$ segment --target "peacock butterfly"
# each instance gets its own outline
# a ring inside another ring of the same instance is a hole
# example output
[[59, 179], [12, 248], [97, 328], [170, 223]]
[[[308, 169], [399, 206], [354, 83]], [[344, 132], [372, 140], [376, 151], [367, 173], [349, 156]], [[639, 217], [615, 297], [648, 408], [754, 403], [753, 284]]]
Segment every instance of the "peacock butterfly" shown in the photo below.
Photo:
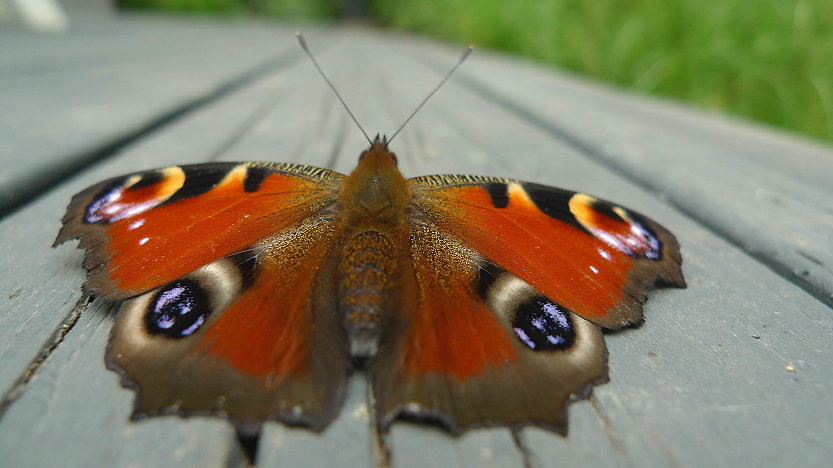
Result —
[[365, 369], [372, 386], [378, 425], [386, 427], [401, 414], [437, 420], [454, 433], [482, 426], [537, 426], [565, 434], [567, 403], [607, 380], [607, 352], [601, 331], [640, 323], [647, 290], [657, 281], [685, 288], [678, 242], [667, 229], [639, 213], [585, 194], [498, 177], [442, 175], [404, 179], [385, 138], [376, 136], [349, 175], [306, 165], [252, 162], [173, 166], [114, 178], [88, 188], [73, 197], [54, 245], [76, 238], [85, 250], [86, 290], [109, 300], [123, 300], [106, 353], [107, 366], [121, 375], [123, 383], [137, 391], [133, 418], [163, 414], [224, 416], [244, 430], [274, 419], [322, 431], [340, 410], [347, 376], [356, 369]]

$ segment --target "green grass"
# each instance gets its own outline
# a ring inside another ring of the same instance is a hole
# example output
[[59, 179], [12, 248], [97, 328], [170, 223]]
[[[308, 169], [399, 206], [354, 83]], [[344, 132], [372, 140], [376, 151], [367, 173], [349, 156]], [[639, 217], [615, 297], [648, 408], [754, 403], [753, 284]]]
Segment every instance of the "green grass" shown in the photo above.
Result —
[[[833, 142], [833, 5], [830, 0], [418, 0], [411, 1], [371, 0], [371, 13], [378, 22], [394, 28], [416, 31], [456, 42], [512, 52], [582, 73], [597, 79], [642, 92], [680, 99], [701, 107], [718, 110], [775, 125]], [[130, 0], [134, 2], [174, 5], [210, 4], [214, 10], [265, 13], [309, 18], [339, 14], [341, 2], [321, 0]]]
[[339, 14], [341, 10], [338, 2], [331, 0], [121, 0], [127, 8], [140, 9], [161, 9], [169, 12], [184, 13], [195, 13], [219, 15], [255, 15], [294, 20], [307, 20], [333, 17]]
[[833, 4], [828, 0], [542, 0], [535, 1], [467, 0], [420, 0], [411, 2], [376, 1], [373, 9], [380, 20], [393, 27], [417, 31], [459, 42], [514, 52], [586, 74], [598, 79], [643, 92], [681, 99], [702, 107], [718, 110], [765, 122], [833, 142]]

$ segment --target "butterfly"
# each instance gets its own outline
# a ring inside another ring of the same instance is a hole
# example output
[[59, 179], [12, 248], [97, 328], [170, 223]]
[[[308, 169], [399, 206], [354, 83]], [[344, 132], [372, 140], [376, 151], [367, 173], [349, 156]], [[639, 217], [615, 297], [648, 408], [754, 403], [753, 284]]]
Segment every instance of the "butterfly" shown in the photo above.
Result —
[[384, 428], [401, 415], [436, 420], [453, 433], [484, 426], [536, 426], [565, 434], [567, 402], [586, 396], [594, 385], [607, 381], [607, 354], [602, 331], [640, 323], [647, 290], [656, 282], [685, 288], [679, 246], [673, 234], [644, 215], [589, 195], [511, 179], [462, 175], [436, 175], [405, 179], [385, 138], [376, 136], [349, 175], [311, 166], [283, 163], [212, 163], [169, 167], [117, 177], [92, 186], [73, 197], [54, 245], [76, 238], [85, 251], [86, 291], [106, 299], [123, 301], [106, 352], [106, 365], [120, 374], [124, 384], [137, 390], [133, 418], [155, 415], [220, 415], [247, 429], [272, 419], [322, 430], [336, 417], [343, 399], [346, 379], [356, 368], [365, 370], [371, 383], [378, 422]]
[[339, 414], [347, 378], [356, 369], [365, 370], [371, 382], [373, 413], [382, 429], [401, 416], [435, 420], [453, 433], [486, 426], [537, 426], [566, 435], [566, 406], [573, 399], [587, 396], [594, 385], [607, 381], [607, 352], [601, 331], [642, 323], [646, 292], [657, 282], [685, 288], [679, 245], [670, 231], [643, 215], [589, 195], [506, 178], [463, 175], [436, 175], [405, 179], [388, 144], [462, 63], [470, 49], [389, 139], [378, 136], [371, 140], [323, 72], [299, 33], [299, 43], [370, 143], [349, 175], [307, 165], [262, 162], [212, 163], [169, 167], [130, 174], [101, 182], [73, 196], [54, 245], [76, 238], [85, 251], [86, 291], [108, 300], [123, 301], [106, 350], [106, 366], [119, 373], [123, 384], [136, 390], [133, 419], [156, 415], [218, 415], [233, 421], [241, 434], [256, 434], [263, 423], [272, 419], [322, 430]]

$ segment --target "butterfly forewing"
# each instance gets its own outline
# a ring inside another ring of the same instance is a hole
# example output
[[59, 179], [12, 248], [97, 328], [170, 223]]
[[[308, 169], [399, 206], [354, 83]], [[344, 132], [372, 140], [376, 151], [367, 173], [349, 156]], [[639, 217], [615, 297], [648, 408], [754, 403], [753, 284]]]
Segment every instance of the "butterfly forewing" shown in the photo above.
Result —
[[640, 214], [584, 194], [544, 186], [505, 179], [464, 176], [431, 176], [413, 179], [417, 211], [441, 230], [518, 276], [541, 292], [584, 318], [607, 328], [617, 328], [642, 321], [642, 304], [648, 288], [657, 280], [684, 287], [678, 243], [672, 234], [657, 223]]
[[308, 166], [285, 164], [239, 163], [215, 163], [211, 164], [164, 168], [115, 178], [92, 186], [74, 197], [63, 220], [64, 224], [56, 240], [56, 244], [78, 237], [86, 251], [85, 266], [89, 273], [87, 286], [92, 292], [110, 299], [127, 298], [167, 283], [213, 261], [246, 248], [262, 239], [294, 226], [304, 218], [320, 212], [335, 201], [335, 190], [342, 176], [336, 173]]

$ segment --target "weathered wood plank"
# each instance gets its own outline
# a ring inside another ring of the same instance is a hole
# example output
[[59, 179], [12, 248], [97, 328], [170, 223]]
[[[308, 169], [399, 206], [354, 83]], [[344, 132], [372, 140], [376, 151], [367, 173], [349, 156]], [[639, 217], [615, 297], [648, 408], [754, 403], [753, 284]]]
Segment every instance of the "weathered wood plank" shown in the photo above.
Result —
[[[0, 138], [5, 142], [0, 151], [0, 163], [5, 169], [0, 175], [0, 214], [14, 208], [78, 167], [96, 160], [105, 152], [162, 121], [257, 77], [270, 67], [282, 66], [300, 55], [290, 40], [292, 31], [278, 27], [234, 27], [232, 22], [224, 28], [209, 27], [200, 34], [188, 34], [189, 26], [179, 36], [176, 22], [161, 21], [152, 26], [150, 22], [141, 28], [127, 28], [128, 34], [115, 27], [105, 30], [116, 42], [110, 54], [101, 54], [96, 66], [67, 67], [49, 52], [51, 45], [66, 41], [71, 45], [56, 49], [74, 48], [68, 55], [72, 58], [84, 53], [84, 45], [90, 42], [84, 36], [44, 37], [29, 42], [21, 38], [16, 47], [3, 49], [7, 58], [0, 60], [22, 66], [24, 71], [0, 76], [0, 98], [4, 111], [0, 116]], [[14, 59], [18, 54], [35, 57], [27, 66]], [[32, 70], [32, 63], [57, 62], [43, 70]]]
[[322, 433], [318, 434], [302, 428], [291, 428], [277, 424], [268, 424], [264, 429], [257, 462], [259, 466], [295, 466], [301, 464], [305, 467], [316, 468], [327, 468], [333, 465], [363, 467], [375, 466], [377, 457], [374, 447], [375, 442], [374, 435], [371, 431], [370, 415], [367, 403], [367, 382], [363, 375], [355, 374], [349, 381], [346, 398], [339, 417]]
[[[271, 38], [274, 31], [264, 25], [256, 25], [248, 22], [242, 27], [226, 21], [212, 21], [186, 22], [161, 16], [130, 15], [126, 17], [111, 17], [103, 21], [81, 18], [81, 24], [70, 27], [65, 34], [57, 36], [11, 29], [0, 29], [0, 41], [4, 46], [0, 55], [0, 81], [24, 77], [31, 78], [48, 74], [63, 74], [98, 68], [140, 64], [146, 62], [152, 63], [162, 58], [178, 56], [186, 59], [189, 54], [224, 48], [230, 40], [237, 42], [244, 38], [259, 37], [263, 40]], [[270, 53], [275, 53], [280, 49], [272, 47]]]
[[238, 451], [233, 439], [233, 429], [223, 421], [194, 419], [185, 421], [174, 418], [159, 418], [148, 423], [132, 424], [128, 422], [133, 398], [132, 392], [119, 387], [116, 373], [102, 371], [103, 364], [102, 355], [115, 313], [114, 307], [98, 302], [86, 309], [78, 322], [62, 343], [39, 370], [29, 387], [4, 415], [0, 424], [0, 452], [3, 466], [64, 466], [71, 467], [94, 466], [168, 466], [186, 462], [197, 466], [224, 467], [226, 460]]

